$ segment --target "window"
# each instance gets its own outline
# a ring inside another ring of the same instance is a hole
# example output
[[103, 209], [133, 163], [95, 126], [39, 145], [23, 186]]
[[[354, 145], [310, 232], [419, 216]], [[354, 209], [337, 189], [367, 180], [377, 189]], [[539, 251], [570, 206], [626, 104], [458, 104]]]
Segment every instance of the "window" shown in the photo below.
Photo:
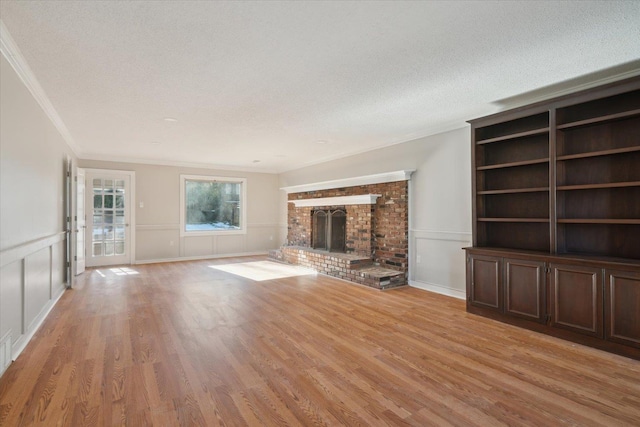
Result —
[[236, 178], [187, 175], [181, 175], [181, 187], [180, 191], [181, 199], [181, 236], [223, 234], [246, 234], [246, 178]]

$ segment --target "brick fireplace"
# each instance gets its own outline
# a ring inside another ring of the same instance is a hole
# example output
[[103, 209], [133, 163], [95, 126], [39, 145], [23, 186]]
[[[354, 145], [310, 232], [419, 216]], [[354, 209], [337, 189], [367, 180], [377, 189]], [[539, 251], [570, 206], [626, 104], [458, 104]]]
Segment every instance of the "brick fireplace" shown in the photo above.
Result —
[[[278, 250], [270, 253], [272, 258], [285, 262], [312, 268], [318, 272], [380, 289], [384, 289], [405, 285], [407, 281], [408, 265], [408, 178], [411, 174], [403, 171], [403, 179], [385, 182], [330, 188], [324, 188], [296, 192], [299, 188], [292, 187], [288, 195], [288, 231], [286, 244]], [[324, 225], [315, 222], [328, 220], [317, 212], [344, 212], [346, 223], [344, 229], [344, 251], [337, 249], [329, 251], [321, 236], [313, 236], [320, 230], [325, 233]], [[320, 187], [327, 187], [332, 183], [321, 183]]]

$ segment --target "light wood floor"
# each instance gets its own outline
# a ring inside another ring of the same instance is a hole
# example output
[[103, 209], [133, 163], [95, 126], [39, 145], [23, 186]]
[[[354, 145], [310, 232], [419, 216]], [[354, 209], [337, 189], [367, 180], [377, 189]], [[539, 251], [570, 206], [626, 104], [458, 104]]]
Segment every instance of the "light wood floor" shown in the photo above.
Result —
[[409, 287], [382, 292], [321, 276], [302, 276], [257, 282], [209, 267], [264, 260], [254, 257], [129, 267], [132, 271], [104, 268], [86, 271], [74, 290], [67, 291], [25, 351], [0, 379], [0, 426], [47, 425], [213, 426], [218, 425], [413, 425], [548, 426], [567, 425], [640, 426], [640, 362], [506, 325], [465, 313], [464, 302]]

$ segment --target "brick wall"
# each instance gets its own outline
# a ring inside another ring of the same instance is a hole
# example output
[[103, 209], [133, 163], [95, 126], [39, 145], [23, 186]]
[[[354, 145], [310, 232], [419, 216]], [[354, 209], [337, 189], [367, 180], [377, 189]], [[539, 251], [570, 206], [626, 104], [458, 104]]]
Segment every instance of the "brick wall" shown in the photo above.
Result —
[[[347, 212], [347, 252], [370, 257], [382, 266], [399, 271], [408, 272], [408, 181], [395, 182], [288, 194], [289, 201], [304, 199], [361, 195], [368, 194], [381, 194], [375, 205], [356, 205], [342, 206]], [[297, 207], [292, 203], [288, 204], [288, 227], [287, 246], [295, 246], [310, 247], [312, 227], [311, 218], [312, 207]]]
[[374, 238], [373, 221], [375, 209], [375, 205], [351, 205], [346, 207], [347, 220], [346, 229], [346, 240], [347, 252], [366, 256], [372, 258], [374, 251]]
[[[296, 208], [293, 203], [288, 203], [288, 223], [287, 246], [294, 246], [311, 247], [311, 217], [312, 207], [304, 207]], [[288, 200], [292, 200], [290, 195]]]

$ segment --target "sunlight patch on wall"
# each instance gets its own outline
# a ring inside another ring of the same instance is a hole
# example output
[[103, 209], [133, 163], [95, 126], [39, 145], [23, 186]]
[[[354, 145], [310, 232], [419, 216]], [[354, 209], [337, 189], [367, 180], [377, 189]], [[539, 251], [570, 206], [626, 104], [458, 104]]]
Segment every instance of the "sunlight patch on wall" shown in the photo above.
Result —
[[283, 264], [267, 261], [258, 261], [254, 262], [240, 263], [220, 265], [211, 265], [210, 268], [222, 271], [243, 277], [255, 281], [262, 281], [280, 279], [284, 278], [308, 275], [316, 275], [317, 273], [313, 270], [297, 266]]

